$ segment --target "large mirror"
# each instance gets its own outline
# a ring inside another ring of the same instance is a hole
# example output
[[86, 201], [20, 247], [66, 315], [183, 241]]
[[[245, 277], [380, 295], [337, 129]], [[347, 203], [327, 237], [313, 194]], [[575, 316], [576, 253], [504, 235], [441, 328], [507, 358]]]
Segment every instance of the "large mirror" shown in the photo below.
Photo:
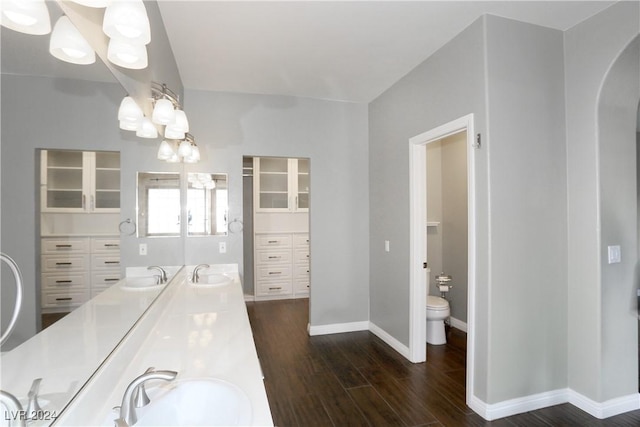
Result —
[[187, 179], [188, 183], [187, 190], [187, 198], [188, 236], [197, 236], [226, 235], [228, 228], [228, 193], [227, 174], [195, 173], [187, 173]]

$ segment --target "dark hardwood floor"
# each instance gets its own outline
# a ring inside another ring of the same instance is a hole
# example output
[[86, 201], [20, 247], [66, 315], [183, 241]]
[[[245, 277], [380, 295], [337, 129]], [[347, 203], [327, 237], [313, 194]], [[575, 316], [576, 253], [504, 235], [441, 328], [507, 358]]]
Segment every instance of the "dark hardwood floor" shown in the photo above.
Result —
[[497, 426], [501, 427], [574, 426], [640, 426], [640, 410], [603, 420], [599, 420], [567, 403], [490, 422], [485, 421], [465, 405], [465, 374], [466, 344], [465, 334], [454, 329], [449, 330], [448, 344], [443, 346], [427, 346], [427, 363], [412, 364], [368, 331], [309, 337], [306, 330], [308, 321], [308, 299], [289, 300], [247, 303], [248, 312], [258, 353], [265, 376], [265, 385], [274, 422], [278, 426]]

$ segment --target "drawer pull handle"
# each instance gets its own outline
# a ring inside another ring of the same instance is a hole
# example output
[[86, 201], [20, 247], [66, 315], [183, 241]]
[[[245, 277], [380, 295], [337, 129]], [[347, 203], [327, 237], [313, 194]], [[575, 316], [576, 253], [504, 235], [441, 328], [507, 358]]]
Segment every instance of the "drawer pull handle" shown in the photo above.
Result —
[[71, 297], [68, 297], [64, 298], [56, 298], [56, 301], [71, 301], [72, 299]]
[[276, 240], [269, 240], [268, 243], [271, 244], [277, 243], [280, 241]]
[[105, 247], [119, 247], [119, 244], [104, 244]]
[[282, 272], [278, 271], [276, 272], [270, 272], [267, 274], [272, 275], [282, 274]]
[[69, 266], [73, 264], [70, 262], [56, 262], [56, 265], [61, 266]]
[[111, 282], [118, 281], [121, 279], [117, 278], [105, 278], [104, 281], [107, 282]]
[[72, 280], [56, 280], [55, 284], [56, 283], [65, 284], [72, 283]]
[[280, 290], [283, 288], [281, 287], [269, 287], [269, 290]]
[[269, 256], [268, 259], [277, 259], [281, 258], [281, 256]]
[[103, 263], [108, 264], [119, 264], [119, 261], [106, 261]]
[[306, 287], [309, 288], [311, 286], [307, 284]]
[[56, 248], [72, 248], [72, 245], [70, 244], [55, 244]]

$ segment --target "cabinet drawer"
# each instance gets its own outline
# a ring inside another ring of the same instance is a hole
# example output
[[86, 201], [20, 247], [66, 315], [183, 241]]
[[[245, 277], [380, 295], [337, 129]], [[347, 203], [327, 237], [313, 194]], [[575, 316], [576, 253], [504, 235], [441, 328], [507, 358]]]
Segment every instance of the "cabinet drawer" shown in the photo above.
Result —
[[112, 238], [111, 237], [107, 238], [91, 238], [91, 253], [119, 253], [120, 249], [120, 239], [116, 237]]
[[88, 238], [68, 238], [63, 237], [59, 238], [42, 238], [41, 242], [41, 254], [56, 254], [79, 253], [88, 253], [90, 249], [89, 240]]
[[91, 266], [92, 270], [103, 270], [108, 269], [112, 270], [119, 269], [120, 263], [120, 258], [119, 254], [99, 254], [91, 256]]
[[308, 247], [309, 245], [309, 235], [307, 234], [294, 234], [293, 237], [294, 246], [297, 247]]
[[60, 307], [73, 307], [81, 305], [88, 300], [88, 292], [84, 291], [71, 291], [67, 292], [42, 293], [42, 305], [47, 308]]
[[294, 293], [298, 295], [303, 294], [308, 294], [310, 289], [310, 284], [309, 280], [295, 280], [293, 283]]
[[42, 278], [42, 292], [65, 292], [70, 289], [81, 290], [86, 289], [88, 285], [87, 275], [80, 273], [72, 273], [68, 274], [45, 274]]
[[291, 235], [283, 234], [268, 234], [262, 235], [258, 234], [256, 237], [256, 249], [271, 248], [290, 248], [292, 244]]
[[292, 294], [292, 285], [291, 281], [275, 281], [271, 282], [267, 281], [256, 281], [256, 294], [259, 296], [273, 295]]
[[283, 265], [275, 266], [265, 265], [263, 266], [258, 266], [256, 278], [258, 280], [276, 280], [287, 279], [291, 278], [291, 265]]
[[309, 281], [310, 275], [310, 270], [308, 265], [296, 265], [294, 269], [294, 276], [295, 280], [304, 280]]
[[91, 279], [91, 290], [98, 288], [102, 289], [106, 289], [111, 286], [119, 282], [121, 279], [119, 270], [111, 272], [93, 272]]
[[70, 255], [66, 256], [58, 256], [46, 255], [42, 257], [42, 272], [44, 273], [68, 271], [81, 271], [88, 270], [89, 266], [88, 255]]
[[256, 262], [261, 264], [291, 263], [291, 250], [273, 250], [267, 251], [263, 250], [259, 250], [257, 253], [257, 257]]

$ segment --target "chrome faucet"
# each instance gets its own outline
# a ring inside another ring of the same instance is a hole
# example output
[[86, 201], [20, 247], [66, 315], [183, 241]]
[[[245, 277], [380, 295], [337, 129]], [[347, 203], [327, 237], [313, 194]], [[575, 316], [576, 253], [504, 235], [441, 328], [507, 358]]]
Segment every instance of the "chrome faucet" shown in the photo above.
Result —
[[168, 280], [166, 271], [161, 267], [159, 266], [150, 266], [149, 265], [148, 270], [158, 270], [160, 273], [160, 283], [167, 283]]
[[209, 264], [199, 264], [194, 268], [191, 279], [192, 283], [198, 283], [199, 281], [199, 270], [203, 268], [208, 268], [210, 267]]
[[8, 421], [8, 425], [12, 427], [15, 426], [22, 427], [26, 427], [25, 417], [25, 413], [22, 406], [19, 401], [15, 396], [8, 392], [0, 390], [0, 403], [4, 408], [4, 419]]
[[137, 421], [137, 417], [135, 409], [136, 404], [135, 397], [139, 387], [144, 385], [145, 382], [151, 380], [160, 379], [170, 381], [174, 380], [178, 372], [165, 370], [156, 371], [151, 368], [141, 375], [136, 378], [128, 385], [124, 394], [120, 409], [120, 414], [119, 419], [115, 420], [116, 425], [123, 425], [133, 426]]
[[27, 396], [28, 398], [27, 411], [27, 417], [35, 418], [42, 410], [40, 406], [38, 401], [38, 397], [39, 389], [42, 378], [38, 378], [33, 381], [30, 389]]

